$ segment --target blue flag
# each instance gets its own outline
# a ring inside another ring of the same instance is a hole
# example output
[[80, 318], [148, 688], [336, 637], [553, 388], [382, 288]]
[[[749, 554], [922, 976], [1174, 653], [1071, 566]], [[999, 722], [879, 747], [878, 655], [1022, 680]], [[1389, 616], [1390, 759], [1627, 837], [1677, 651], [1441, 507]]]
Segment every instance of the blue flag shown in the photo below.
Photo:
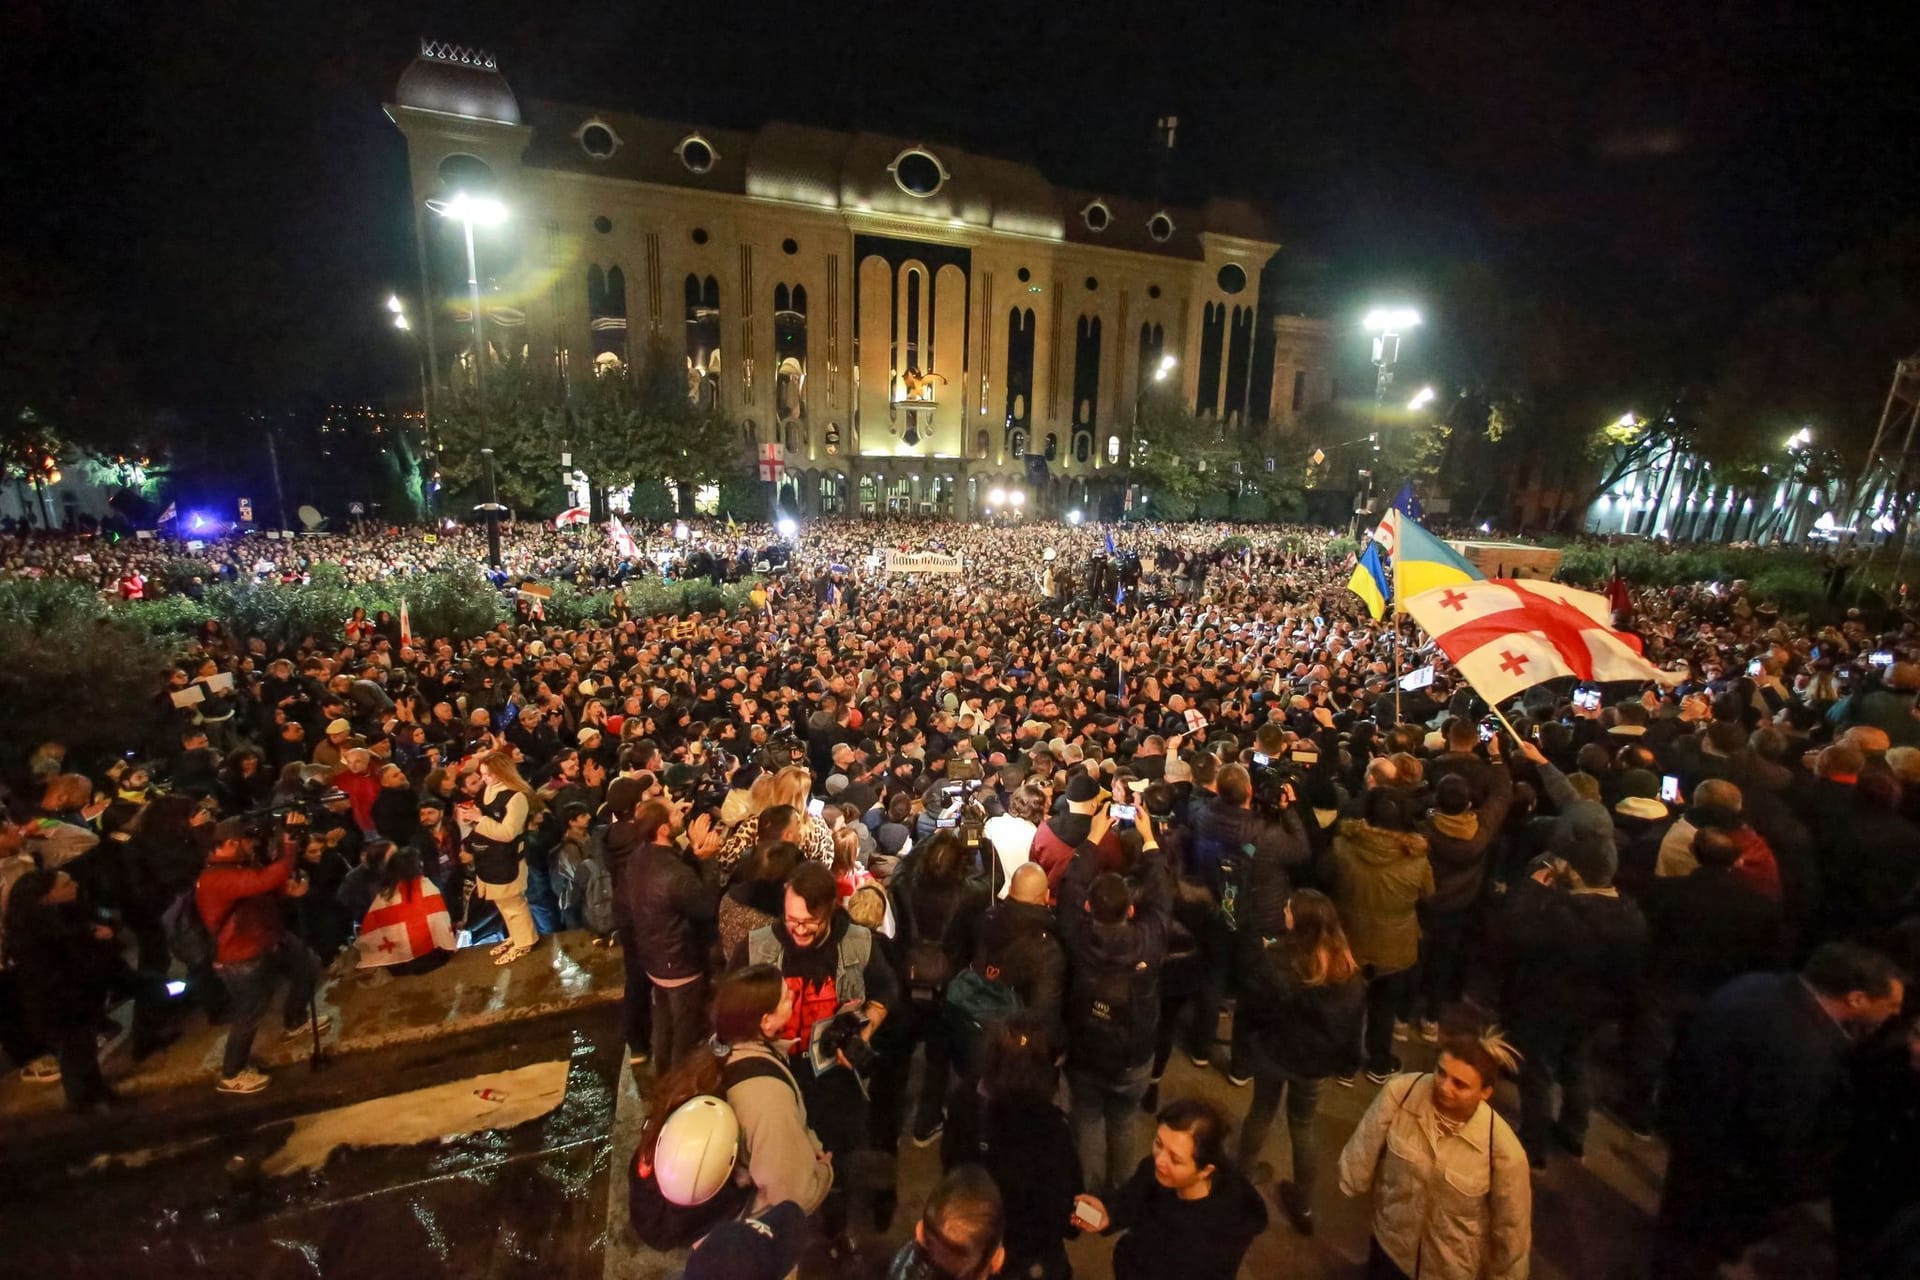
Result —
[[1113, 537], [1111, 531], [1107, 531], [1105, 535], [1105, 545], [1107, 553], [1111, 557], [1116, 557], [1117, 553]]
[[1418, 521], [1424, 518], [1422, 505], [1413, 491], [1410, 481], [1405, 483], [1391, 504], [1392, 508], [1399, 511], [1410, 519]]

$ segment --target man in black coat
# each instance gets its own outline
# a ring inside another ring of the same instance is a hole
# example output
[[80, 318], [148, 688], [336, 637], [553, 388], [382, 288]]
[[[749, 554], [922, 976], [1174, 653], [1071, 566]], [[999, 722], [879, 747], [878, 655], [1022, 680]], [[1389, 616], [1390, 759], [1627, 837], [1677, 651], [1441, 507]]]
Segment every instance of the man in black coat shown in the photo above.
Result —
[[1724, 986], [1695, 1016], [1675, 1056], [1661, 1113], [1671, 1153], [1656, 1233], [1654, 1275], [1661, 1277], [1712, 1276], [1720, 1264], [1766, 1234], [1775, 1214], [1795, 1204], [1826, 1196], [1848, 1128], [1847, 1062], [1852, 1046], [1899, 1012], [1905, 993], [1903, 977], [1885, 955], [1847, 943], [1828, 943], [1815, 950], [1800, 973], [1751, 973]]
[[686, 829], [691, 857], [674, 843], [685, 810], [656, 799], [640, 805], [631, 823], [639, 839], [626, 865], [625, 880], [634, 950], [651, 987], [652, 1053], [660, 1071], [670, 1070], [704, 1037], [708, 941], [702, 933], [717, 917], [719, 890], [713, 855], [718, 853], [723, 840], [704, 814]]

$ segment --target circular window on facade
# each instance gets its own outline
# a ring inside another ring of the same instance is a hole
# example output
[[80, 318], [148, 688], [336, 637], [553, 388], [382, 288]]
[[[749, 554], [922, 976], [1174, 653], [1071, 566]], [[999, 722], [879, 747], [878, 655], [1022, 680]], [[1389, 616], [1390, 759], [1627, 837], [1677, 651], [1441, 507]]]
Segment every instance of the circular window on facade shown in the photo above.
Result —
[[1230, 295], [1237, 294], [1243, 291], [1247, 283], [1246, 272], [1237, 264], [1229, 263], [1222, 266], [1217, 275], [1217, 282], [1221, 291]]
[[1102, 232], [1110, 225], [1111, 215], [1104, 203], [1096, 200], [1085, 207], [1082, 212], [1082, 217], [1088, 229], [1094, 232]]
[[593, 228], [597, 233], [606, 234], [612, 230], [612, 221], [607, 217], [603, 215], [595, 217], [592, 221]]
[[1029, 269], [1025, 267], [1020, 267], [1017, 272], [1017, 278], [1020, 282], [1025, 283], [1031, 280], [1031, 273]]
[[799, 246], [796, 240], [791, 238], [783, 239], [781, 246], [783, 253], [790, 256], [798, 253]]
[[1088, 291], [1095, 291], [1099, 287], [1097, 277], [1090, 276], [1085, 279], [1085, 286]]
[[596, 159], [604, 159], [610, 157], [620, 144], [618, 138], [608, 126], [599, 122], [590, 122], [580, 130], [579, 137], [580, 144], [585, 152]]
[[890, 167], [898, 186], [908, 194], [923, 198], [936, 194], [949, 176], [939, 161], [927, 151], [910, 149], [897, 156]]
[[1170, 239], [1174, 231], [1174, 225], [1170, 217], [1164, 213], [1156, 213], [1148, 220], [1147, 228], [1150, 236], [1155, 242], [1163, 243]]
[[492, 169], [478, 157], [463, 152], [447, 155], [438, 166], [438, 175], [449, 193], [463, 191], [470, 193], [492, 192], [494, 185], [494, 177]]
[[709, 237], [708, 232], [703, 228], [694, 228], [691, 233], [691, 240], [697, 245], [704, 245], [708, 243]]
[[698, 134], [691, 134], [677, 144], [675, 151], [684, 166], [692, 173], [705, 174], [713, 168], [718, 156], [711, 144]]
[[1159, 285], [1155, 284], [1149, 286], [1147, 291], [1150, 299], [1158, 299], [1161, 295], [1161, 290]]

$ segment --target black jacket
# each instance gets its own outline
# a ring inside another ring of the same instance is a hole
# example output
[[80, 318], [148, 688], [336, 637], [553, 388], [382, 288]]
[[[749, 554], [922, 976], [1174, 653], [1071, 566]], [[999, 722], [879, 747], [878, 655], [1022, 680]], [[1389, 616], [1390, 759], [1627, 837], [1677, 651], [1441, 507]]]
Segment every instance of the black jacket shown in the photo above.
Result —
[[1850, 1041], [1796, 973], [1745, 974], [1717, 992], [1689, 1023], [1673, 1058], [1662, 1103], [1662, 1122], [1674, 1160], [1720, 1177], [1716, 1193], [1741, 1197], [1744, 1208], [1765, 1211], [1824, 1196], [1851, 1120], [1847, 1066]]
[[629, 860], [642, 845], [638, 828], [633, 822], [624, 820], [615, 822], [607, 830], [602, 844], [613, 888], [614, 921], [616, 929], [631, 927], [632, 921], [628, 886]]
[[1008, 1254], [1003, 1275], [1024, 1276], [1032, 1262], [1054, 1255], [1074, 1230], [1070, 1223], [1075, 1197], [1084, 1189], [1082, 1169], [1065, 1114], [1051, 1103], [981, 1102], [977, 1124], [943, 1148], [943, 1164], [978, 1163], [991, 1175], [1002, 1196], [1006, 1215], [1003, 1242]]
[[1509, 1022], [1588, 1025], [1622, 1015], [1638, 996], [1647, 963], [1647, 925], [1639, 909], [1630, 899], [1598, 893], [1575, 893], [1523, 879], [1516, 882], [1494, 924], [1494, 948], [1504, 971], [1503, 1015]]
[[672, 979], [696, 976], [706, 971], [707, 945], [699, 930], [716, 919], [719, 892], [712, 880], [689, 864], [689, 857], [673, 846], [645, 845], [633, 851], [626, 869], [626, 888], [634, 945], [645, 973], [654, 978]]
[[1046, 906], [1007, 899], [997, 902], [979, 922], [979, 934], [974, 953], [974, 964], [984, 973], [997, 970], [999, 980], [1011, 986], [1019, 995], [1024, 1008], [1045, 1019], [1056, 1033], [1060, 1030], [1066, 977], [1066, 954], [1053, 913]]
[[1106, 1200], [1114, 1229], [1127, 1231], [1112, 1255], [1114, 1280], [1161, 1280], [1176, 1276], [1184, 1280], [1233, 1280], [1252, 1241], [1267, 1228], [1268, 1214], [1262, 1197], [1238, 1171], [1226, 1166], [1216, 1170], [1210, 1196], [1190, 1202], [1158, 1184], [1151, 1157], [1142, 1161], [1126, 1185]]
[[1233, 914], [1236, 927], [1271, 930], [1280, 928], [1285, 904], [1292, 891], [1294, 876], [1307, 867], [1311, 854], [1307, 833], [1295, 808], [1283, 809], [1276, 819], [1269, 819], [1251, 809], [1237, 807], [1215, 796], [1194, 812], [1190, 864], [1195, 874], [1224, 909], [1230, 887], [1245, 899], [1235, 903]]
[[1692, 1005], [1705, 1001], [1715, 990], [1741, 974], [1772, 968], [1785, 960], [1785, 934], [1780, 906], [1743, 883], [1730, 869], [1703, 865], [1687, 876], [1655, 878], [1641, 898], [1651, 946], [1649, 976], [1655, 991]]
[[1360, 1037], [1367, 983], [1357, 974], [1343, 982], [1307, 985], [1296, 972], [1283, 938], [1249, 936], [1242, 949], [1239, 970], [1241, 984], [1235, 1016], [1244, 1018], [1256, 1061], [1288, 1075], [1317, 1079], [1352, 1072]]
[[1435, 880], [1435, 890], [1426, 905], [1432, 911], [1451, 912], [1466, 910], [1478, 902], [1484, 888], [1491, 847], [1501, 834], [1511, 800], [1512, 782], [1507, 769], [1487, 767], [1484, 775], [1485, 799], [1476, 801], [1472, 825], [1436, 811], [1419, 828], [1428, 840], [1428, 854]]
[[1173, 882], [1163, 854], [1156, 851], [1144, 855], [1142, 883], [1136, 891], [1133, 918], [1112, 924], [1096, 923], [1087, 908], [1089, 891], [1100, 870], [1099, 856], [1093, 844], [1081, 844], [1065, 874], [1058, 894], [1061, 928], [1071, 962], [1065, 1011], [1069, 1065], [1109, 1080], [1151, 1060], [1157, 1035], [1160, 999], [1159, 974], [1166, 957], [1172, 913]]

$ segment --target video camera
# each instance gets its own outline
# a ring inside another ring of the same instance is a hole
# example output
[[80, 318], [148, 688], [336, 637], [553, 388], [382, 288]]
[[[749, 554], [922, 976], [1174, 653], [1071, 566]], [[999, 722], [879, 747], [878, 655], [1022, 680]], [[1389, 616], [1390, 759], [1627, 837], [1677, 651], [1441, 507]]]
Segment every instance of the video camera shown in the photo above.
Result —
[[806, 747], [792, 727], [782, 727], [771, 736], [761, 749], [758, 762], [761, 769], [770, 772], [796, 765], [804, 765], [807, 760]]
[[960, 836], [966, 848], [971, 852], [980, 849], [984, 839], [985, 809], [974, 798], [984, 779], [951, 779], [929, 789], [922, 804], [934, 813], [936, 830], [949, 830]]

